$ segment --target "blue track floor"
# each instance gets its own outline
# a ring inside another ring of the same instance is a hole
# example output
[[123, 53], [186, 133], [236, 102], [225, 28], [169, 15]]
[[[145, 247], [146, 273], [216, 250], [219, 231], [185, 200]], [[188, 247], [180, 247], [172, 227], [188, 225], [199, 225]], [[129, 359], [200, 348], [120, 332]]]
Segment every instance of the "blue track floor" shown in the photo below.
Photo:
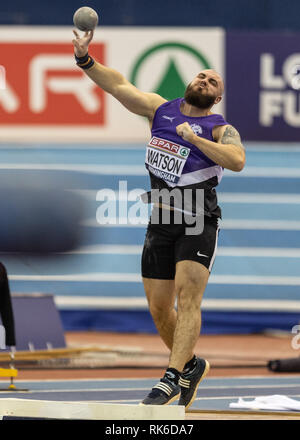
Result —
[[[12, 398], [59, 401], [95, 401], [105, 403], [128, 404], [137, 404], [144, 398], [159, 379], [137, 379], [111, 379], [55, 380], [31, 381], [15, 381], [16, 388], [28, 389], [28, 392], [0, 392], [0, 398]], [[246, 377], [206, 378], [201, 384], [198, 390], [197, 397], [190, 409], [195, 410], [230, 410], [229, 404], [237, 401], [239, 397], [251, 400], [259, 396], [284, 395], [300, 402], [300, 375], [277, 377]], [[0, 381], [0, 388], [7, 388], [8, 381]]]

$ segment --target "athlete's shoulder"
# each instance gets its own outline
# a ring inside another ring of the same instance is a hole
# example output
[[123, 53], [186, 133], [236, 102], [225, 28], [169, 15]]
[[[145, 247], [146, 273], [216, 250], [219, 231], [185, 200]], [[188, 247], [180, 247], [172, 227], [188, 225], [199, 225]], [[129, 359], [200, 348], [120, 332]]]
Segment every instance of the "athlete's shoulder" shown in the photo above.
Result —
[[215, 124], [216, 125], [230, 125], [225, 119], [223, 115], [219, 114], [212, 114]]
[[159, 107], [160, 108], [164, 108], [168, 107], [172, 108], [173, 107], [177, 107], [178, 103], [181, 99], [182, 98], [175, 98], [177, 99], [169, 100], [168, 100], [162, 103]]
[[178, 116], [178, 110], [179, 106], [178, 102], [181, 98], [177, 98], [177, 99], [166, 101], [157, 107], [155, 113], [154, 117], [154, 121], [158, 121], [156, 120], [161, 116], [168, 118], [166, 117], [174, 117]]

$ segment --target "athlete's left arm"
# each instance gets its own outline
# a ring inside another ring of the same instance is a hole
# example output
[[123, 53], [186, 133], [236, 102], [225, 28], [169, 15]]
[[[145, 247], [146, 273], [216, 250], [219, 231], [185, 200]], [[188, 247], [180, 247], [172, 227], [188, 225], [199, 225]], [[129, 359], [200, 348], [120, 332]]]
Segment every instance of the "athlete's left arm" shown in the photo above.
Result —
[[211, 141], [195, 135], [189, 124], [186, 122], [176, 127], [177, 134], [200, 149], [206, 156], [222, 167], [238, 172], [244, 168], [245, 162], [245, 152], [239, 133], [233, 126], [229, 125], [219, 126], [214, 129], [213, 134], [215, 141]]

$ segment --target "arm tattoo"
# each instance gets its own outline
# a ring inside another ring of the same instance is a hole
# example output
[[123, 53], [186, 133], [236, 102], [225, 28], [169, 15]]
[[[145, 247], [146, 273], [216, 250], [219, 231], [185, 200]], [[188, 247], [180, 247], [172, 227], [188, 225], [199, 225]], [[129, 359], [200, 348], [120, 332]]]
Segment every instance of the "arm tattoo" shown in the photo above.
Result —
[[239, 146], [242, 146], [242, 144], [240, 136], [237, 130], [232, 126], [228, 126], [225, 130], [220, 141], [223, 144], [231, 144]]

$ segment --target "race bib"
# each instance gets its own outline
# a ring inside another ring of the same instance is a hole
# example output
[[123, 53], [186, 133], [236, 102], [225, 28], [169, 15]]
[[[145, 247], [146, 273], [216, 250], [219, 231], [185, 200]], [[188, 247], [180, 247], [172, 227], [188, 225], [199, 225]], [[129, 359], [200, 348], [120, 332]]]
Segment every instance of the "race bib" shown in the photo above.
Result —
[[148, 171], [167, 182], [177, 183], [181, 175], [187, 159], [190, 153], [190, 149], [188, 148], [164, 139], [156, 137], [152, 137], [147, 147], [145, 163]]

